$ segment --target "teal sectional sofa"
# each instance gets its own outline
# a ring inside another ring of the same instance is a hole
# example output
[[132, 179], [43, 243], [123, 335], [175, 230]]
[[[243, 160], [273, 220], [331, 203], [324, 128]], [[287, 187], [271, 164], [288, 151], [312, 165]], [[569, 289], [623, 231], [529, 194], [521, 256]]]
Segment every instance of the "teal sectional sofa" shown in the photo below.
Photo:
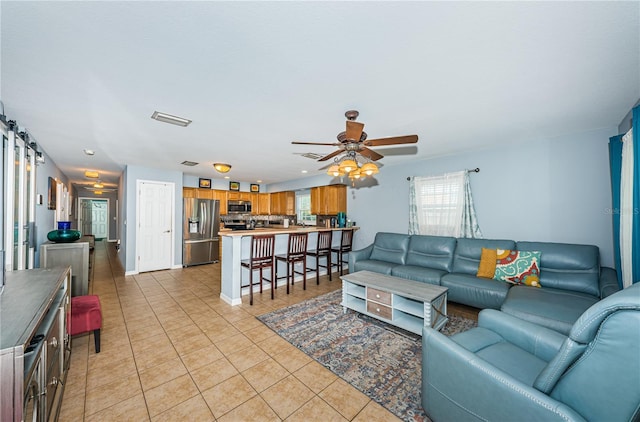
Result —
[[[376, 235], [374, 243], [360, 250], [352, 251], [349, 256], [349, 272], [367, 270], [394, 276], [448, 287], [448, 300], [482, 309], [496, 309], [520, 318], [549, 328], [566, 335], [580, 315], [598, 301], [619, 290], [615, 269], [600, 266], [599, 248], [589, 245], [486, 239], [473, 239], [420, 235], [410, 235], [380, 232]], [[482, 248], [515, 250], [540, 252], [540, 288], [512, 284], [499, 280], [477, 277]]]

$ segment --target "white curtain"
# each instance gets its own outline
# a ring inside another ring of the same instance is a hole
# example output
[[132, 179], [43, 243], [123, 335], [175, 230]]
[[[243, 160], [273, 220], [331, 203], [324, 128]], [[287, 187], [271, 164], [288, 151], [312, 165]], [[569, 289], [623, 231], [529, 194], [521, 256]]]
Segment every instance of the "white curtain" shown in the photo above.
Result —
[[632, 136], [632, 129], [623, 136], [620, 196], [620, 247], [621, 267], [623, 287], [626, 288], [632, 284], [632, 252], [633, 210], [634, 168], [634, 156]]
[[468, 171], [461, 171], [437, 176], [423, 177], [413, 177], [410, 181], [410, 198], [409, 233], [459, 237], [481, 238], [482, 234], [478, 225], [470, 189]]

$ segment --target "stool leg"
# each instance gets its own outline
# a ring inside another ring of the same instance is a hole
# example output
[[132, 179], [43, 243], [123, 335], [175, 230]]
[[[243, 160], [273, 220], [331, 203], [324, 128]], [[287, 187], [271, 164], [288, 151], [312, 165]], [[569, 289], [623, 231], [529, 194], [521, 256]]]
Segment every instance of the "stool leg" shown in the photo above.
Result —
[[[306, 290], [306, 257], [304, 257], [302, 262], [303, 266], [303, 290]], [[295, 272], [294, 273], [295, 275]]]
[[250, 277], [250, 286], [249, 284], [250, 292], [250, 305], [253, 305], [253, 270], [250, 265], [249, 269]]
[[94, 329], [94, 335], [95, 347], [96, 353], [99, 353], [100, 351], [100, 329], [96, 329], [95, 331]]

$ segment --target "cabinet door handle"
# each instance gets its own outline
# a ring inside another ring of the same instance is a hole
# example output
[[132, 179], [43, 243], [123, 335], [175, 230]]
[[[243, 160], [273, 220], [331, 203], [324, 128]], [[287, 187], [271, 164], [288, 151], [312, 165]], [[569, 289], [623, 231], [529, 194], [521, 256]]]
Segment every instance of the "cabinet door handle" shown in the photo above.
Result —
[[376, 312], [380, 312], [380, 308], [376, 308]]
[[378, 294], [376, 294], [376, 298], [380, 298], [380, 295]]
[[58, 339], [57, 341], [56, 337], [53, 337], [50, 342], [50, 344], [53, 348], [57, 348], [58, 344]]

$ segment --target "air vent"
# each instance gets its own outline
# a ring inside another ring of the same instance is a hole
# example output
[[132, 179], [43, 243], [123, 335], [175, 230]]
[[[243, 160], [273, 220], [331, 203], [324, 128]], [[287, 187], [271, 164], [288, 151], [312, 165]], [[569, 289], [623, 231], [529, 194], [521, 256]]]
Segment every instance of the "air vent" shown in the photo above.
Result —
[[200, 163], [189, 161], [184, 161], [180, 164], [187, 166], [195, 166], [199, 164]]
[[323, 156], [319, 154], [315, 153], [305, 153], [301, 156], [315, 160], [322, 158]]

